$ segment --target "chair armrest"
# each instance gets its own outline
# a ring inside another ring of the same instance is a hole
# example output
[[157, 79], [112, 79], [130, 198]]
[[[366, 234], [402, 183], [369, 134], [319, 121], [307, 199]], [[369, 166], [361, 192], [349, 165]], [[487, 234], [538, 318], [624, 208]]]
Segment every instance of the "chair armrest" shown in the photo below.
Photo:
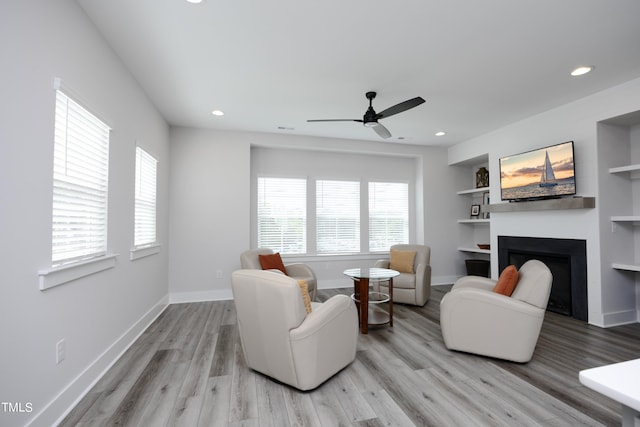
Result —
[[293, 263], [285, 265], [285, 268], [289, 276], [298, 277], [302, 277], [309, 276], [315, 278], [315, 275], [313, 271], [307, 264], [301, 263]]
[[381, 260], [376, 260], [374, 264], [374, 268], [383, 268], [388, 269], [389, 267], [390, 261], [386, 259], [379, 259]]
[[289, 336], [296, 377], [298, 381], [297, 387], [302, 390], [314, 388], [327, 378], [350, 363], [355, 359], [358, 336], [358, 318], [354, 302], [347, 295], [335, 295], [328, 300], [320, 307], [307, 315], [305, 319], [299, 327], [291, 330]]
[[477, 276], [464, 276], [457, 280], [452, 287], [451, 291], [467, 288], [471, 288], [480, 289], [488, 291], [492, 291], [495, 286], [496, 281], [485, 277]]
[[[488, 311], [482, 318], [491, 320], [492, 315], [497, 312], [509, 312], [516, 313], [538, 317], [538, 316], [545, 311], [533, 305], [504, 295], [483, 289], [473, 288], [460, 288], [455, 292], [451, 292], [445, 295], [441, 302], [441, 311], [446, 300], [450, 304], [454, 303], [463, 306], [470, 304], [469, 310], [478, 310], [478, 307], [483, 307]], [[475, 322], [477, 320], [482, 321], [482, 319], [471, 319]]]
[[357, 334], [358, 324], [356, 307], [351, 298], [345, 295], [334, 295], [322, 304], [314, 306], [313, 311], [307, 315], [305, 319], [299, 327], [290, 331], [290, 337], [291, 341], [296, 341], [303, 340], [314, 335], [322, 328], [329, 327], [335, 319], [343, 317], [353, 317], [354, 320], [353, 325]]

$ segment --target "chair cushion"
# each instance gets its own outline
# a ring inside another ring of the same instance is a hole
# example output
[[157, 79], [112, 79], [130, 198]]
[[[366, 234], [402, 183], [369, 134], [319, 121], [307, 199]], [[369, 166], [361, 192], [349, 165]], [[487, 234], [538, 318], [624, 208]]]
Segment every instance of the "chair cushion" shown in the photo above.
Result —
[[301, 290], [304, 304], [307, 314], [312, 312], [312, 308], [311, 299], [308, 290], [308, 285], [306, 280], [297, 280], [297, 282]]
[[285, 267], [279, 253], [270, 254], [264, 255], [262, 254], [258, 255], [261, 266], [263, 270], [267, 270], [274, 269], [280, 270], [283, 274], [287, 275]]
[[494, 292], [502, 294], [507, 296], [511, 296], [517, 284], [519, 279], [519, 275], [518, 271], [514, 265], [508, 265], [502, 272], [493, 290]]
[[414, 251], [410, 251], [396, 250], [392, 249], [390, 252], [390, 269], [395, 270], [402, 273], [414, 273], [414, 263], [416, 252]]

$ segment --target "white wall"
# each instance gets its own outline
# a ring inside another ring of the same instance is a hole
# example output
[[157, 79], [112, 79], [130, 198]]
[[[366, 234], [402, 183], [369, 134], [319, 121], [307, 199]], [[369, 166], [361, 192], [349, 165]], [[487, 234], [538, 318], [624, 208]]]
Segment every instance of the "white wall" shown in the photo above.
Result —
[[[640, 110], [640, 78], [529, 118], [482, 136], [456, 145], [449, 149], [449, 163], [453, 164], [488, 153], [491, 178], [491, 199], [493, 203], [500, 201], [499, 176], [499, 158], [507, 155], [566, 141], [573, 140], [575, 144], [576, 177], [578, 196], [596, 196], [596, 209], [500, 213], [491, 213], [491, 246], [497, 249], [497, 235], [506, 235], [587, 239], [589, 322], [603, 327], [619, 323], [621, 319], [637, 318], [637, 305], [633, 289], [622, 290], [614, 283], [602, 282], [602, 268], [611, 268], [601, 263], [601, 254], [613, 250], [606, 245], [601, 247], [599, 223], [600, 211], [598, 179], [598, 173], [606, 173], [599, 168], [597, 152], [597, 121]], [[492, 275], [497, 278], [497, 251], [492, 252]]]
[[[0, 410], [0, 425], [24, 425], [35, 419], [34, 425], [52, 425], [90, 384], [163, 307], [167, 300], [168, 178], [169, 131], [167, 125], [74, 1], [35, 0], [27, 2], [2, 2], [0, 6], [0, 79], [3, 83], [3, 100], [0, 104], [0, 278], [0, 324], [3, 328], [0, 358], [0, 401], [32, 405], [32, 412], [12, 413]], [[51, 266], [52, 165], [55, 96], [53, 78], [58, 76], [75, 97], [112, 126], [110, 145], [109, 220], [108, 250], [119, 254], [114, 268], [44, 291], [38, 289], [38, 271]], [[129, 256], [133, 235], [135, 145], [137, 141], [159, 160], [158, 195], [158, 237], [163, 246], [159, 254], [131, 262]], [[66, 340], [66, 359], [56, 366], [55, 345], [61, 339]]]
[[[170, 191], [171, 205], [169, 285], [172, 302], [181, 302], [231, 298], [230, 276], [232, 271], [239, 268], [239, 254], [250, 246], [250, 151], [251, 137], [242, 133], [209, 131], [183, 128], [171, 128], [171, 180]], [[219, 271], [222, 277], [216, 277]]]
[[[433, 283], [450, 283], [461, 274], [459, 254], [455, 249], [456, 243], [451, 237], [456, 225], [450, 206], [455, 199], [455, 192], [459, 185], [459, 173], [446, 165], [446, 149], [359, 141], [258, 133], [196, 130], [176, 128], [171, 131], [171, 241], [169, 275], [169, 283], [172, 301], [192, 301], [204, 299], [230, 298], [230, 273], [239, 267], [239, 256], [241, 252], [252, 247], [251, 236], [251, 161], [251, 147], [259, 151], [264, 148], [277, 149], [262, 151], [273, 157], [269, 163], [281, 165], [287, 158], [298, 163], [290, 165], [290, 170], [302, 173], [307, 166], [315, 171], [314, 160], [331, 164], [337, 173], [349, 174], [349, 161], [356, 161], [361, 154], [369, 160], [389, 155], [391, 164], [410, 162], [414, 165], [411, 178], [419, 195], [415, 213], [417, 234], [411, 240], [432, 246]], [[303, 261], [309, 263], [318, 275], [319, 287], [351, 286], [351, 282], [341, 273], [347, 268], [372, 265], [379, 255], [369, 256], [316, 257], [287, 257], [286, 261]], [[222, 278], [215, 277], [217, 270], [222, 272]], [[256, 170], [264, 167], [259, 162], [255, 166]], [[353, 168], [361, 171], [362, 165]]]

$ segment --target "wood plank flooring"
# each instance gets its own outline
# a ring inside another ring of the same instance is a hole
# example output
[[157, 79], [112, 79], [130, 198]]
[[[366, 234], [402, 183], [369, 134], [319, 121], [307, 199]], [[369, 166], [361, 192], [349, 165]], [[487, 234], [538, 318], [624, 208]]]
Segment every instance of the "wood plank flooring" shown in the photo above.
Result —
[[[620, 426], [620, 405], [582, 386], [577, 379], [579, 370], [640, 357], [640, 324], [603, 329], [554, 313], [547, 313], [539, 341], [532, 362], [521, 364], [450, 351], [444, 347], [439, 324], [439, 302], [449, 286], [433, 287], [431, 299], [424, 307], [394, 305], [394, 327], [370, 328], [369, 335], [360, 335], [356, 361], [314, 391], [301, 392], [248, 369], [245, 364], [239, 340], [233, 302], [227, 301], [170, 305], [162, 314], [69, 414], [60, 425], [65, 426], [414, 426]], [[349, 293], [351, 289], [318, 291], [322, 302], [336, 293]]]

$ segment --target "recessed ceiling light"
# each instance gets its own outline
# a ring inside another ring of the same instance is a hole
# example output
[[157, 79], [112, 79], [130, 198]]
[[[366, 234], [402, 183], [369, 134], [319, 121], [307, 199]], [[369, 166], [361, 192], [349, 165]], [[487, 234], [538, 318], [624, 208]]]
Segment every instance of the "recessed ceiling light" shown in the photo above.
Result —
[[592, 66], [580, 66], [575, 69], [570, 73], [572, 77], [573, 76], [580, 76], [588, 73], [593, 70], [594, 67]]
[[212, 113], [213, 115], [218, 116], [223, 116], [224, 114], [224, 112], [220, 110], [213, 110]]
[[193, 4], [197, 4], [202, 2], [202, 0], [185, 0], [188, 2]]
[[446, 133], [443, 131], [438, 131], [440, 132], [436, 132], [435, 135], [436, 136], [444, 136]]

